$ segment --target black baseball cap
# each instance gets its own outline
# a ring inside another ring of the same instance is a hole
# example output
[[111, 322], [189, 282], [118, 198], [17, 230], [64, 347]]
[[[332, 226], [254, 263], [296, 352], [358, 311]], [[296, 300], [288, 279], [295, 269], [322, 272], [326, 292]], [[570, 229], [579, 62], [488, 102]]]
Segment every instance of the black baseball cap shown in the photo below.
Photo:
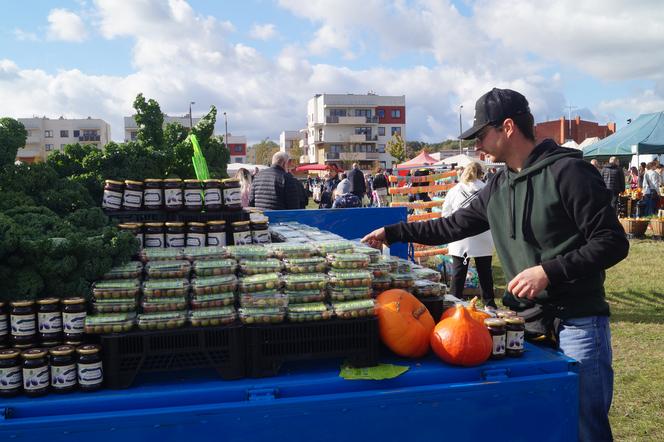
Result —
[[489, 125], [499, 125], [506, 119], [522, 114], [530, 113], [529, 104], [525, 97], [515, 90], [494, 88], [482, 96], [477, 101], [475, 107], [475, 114], [473, 124], [471, 128], [461, 134], [459, 138], [465, 140], [476, 138], [477, 134], [485, 127]]

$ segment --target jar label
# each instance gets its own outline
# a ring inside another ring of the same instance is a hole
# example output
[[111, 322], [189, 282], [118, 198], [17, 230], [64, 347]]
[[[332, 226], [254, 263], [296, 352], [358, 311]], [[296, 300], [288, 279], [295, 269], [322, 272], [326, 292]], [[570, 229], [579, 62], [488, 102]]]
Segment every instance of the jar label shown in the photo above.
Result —
[[40, 333], [57, 333], [62, 331], [62, 318], [61, 314], [58, 310], [57, 312], [48, 312], [44, 313], [40, 312], [38, 314], [38, 329]]
[[164, 246], [164, 234], [145, 234], [144, 239], [144, 247], [149, 248], [159, 248]]
[[508, 330], [506, 334], [507, 345], [507, 349], [512, 350], [522, 350], [524, 346], [524, 331], [512, 331]]
[[65, 333], [83, 333], [86, 316], [86, 312], [80, 312], [72, 313], [62, 312], [63, 322], [63, 326]]
[[3, 315], [1, 316], [0, 317], [0, 336], [5, 336], [8, 332], [8, 317], [7, 315]]
[[44, 365], [46, 366], [35, 368], [24, 368], [22, 372], [23, 378], [23, 385], [25, 390], [35, 390], [43, 388], [49, 386], [49, 372], [48, 365]]
[[186, 189], [185, 192], [185, 204], [188, 205], [201, 205], [203, 201], [202, 198], [202, 194], [201, 190], [193, 189]]
[[241, 192], [239, 188], [231, 188], [229, 189], [224, 189], [224, 201], [226, 205], [241, 205]]
[[89, 364], [78, 364], [78, 383], [83, 386], [87, 386], [100, 384], [103, 379], [102, 362], [100, 361], [95, 363]]
[[492, 354], [495, 355], [504, 355], [505, 353], [506, 337], [505, 333], [500, 335], [494, 335], [492, 336], [493, 344]]
[[124, 193], [124, 203], [123, 203], [125, 207], [140, 208], [142, 203], [142, 199], [143, 193], [140, 191], [126, 189]]
[[64, 366], [55, 366], [51, 365], [51, 385], [56, 388], [70, 387], [76, 384], [77, 378], [77, 369], [75, 364]]
[[217, 188], [213, 188], [209, 189], [204, 190], [204, 201], [205, 205], [218, 204], [222, 203], [221, 202], [221, 190]]
[[182, 190], [178, 188], [174, 189], [165, 189], [164, 194], [165, 192], [165, 200], [166, 206], [171, 206], [178, 207], [182, 205]]
[[21, 386], [22, 382], [22, 375], [20, 366], [15, 366], [13, 367], [0, 368], [0, 390], [8, 390], [17, 388]]
[[186, 246], [189, 247], [203, 247], [205, 244], [206, 235], [203, 233], [189, 233], [188, 235], [187, 233]]
[[170, 248], [179, 247], [184, 247], [185, 245], [185, 235], [186, 234], [183, 233], [179, 234], [166, 234], [166, 247], [172, 247]]
[[252, 233], [253, 243], [260, 244], [264, 244], [269, 243], [271, 242], [271, 238], [269, 233], [266, 229], [261, 231], [252, 231]]
[[210, 246], [215, 246], [217, 247], [226, 246], [226, 233], [224, 232], [218, 232], [214, 233], [208, 233], [207, 236], [207, 245]]
[[34, 335], [36, 331], [36, 317], [33, 313], [28, 315], [11, 315], [11, 321], [12, 335], [17, 336], [27, 336]]
[[123, 195], [121, 192], [117, 192], [109, 190], [104, 190], [103, 196], [102, 207], [104, 208], [117, 209], [121, 208]]
[[143, 194], [144, 205], [160, 206], [162, 203], [162, 193], [160, 189], [146, 189]]
[[245, 231], [247, 232], [234, 232], [233, 235], [234, 241], [234, 245], [243, 245], [252, 244], [252, 236], [250, 231]]

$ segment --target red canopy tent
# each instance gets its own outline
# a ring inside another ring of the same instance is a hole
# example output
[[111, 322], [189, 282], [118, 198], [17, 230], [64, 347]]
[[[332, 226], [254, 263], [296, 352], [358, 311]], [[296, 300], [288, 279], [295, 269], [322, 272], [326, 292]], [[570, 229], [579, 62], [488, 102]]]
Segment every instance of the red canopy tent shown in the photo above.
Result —
[[316, 171], [333, 170], [337, 171], [339, 170], [336, 165], [332, 164], [331, 165], [321, 164], [313, 163], [315, 164], [307, 164], [299, 166], [294, 171], [301, 172]]
[[417, 156], [410, 160], [403, 163], [397, 165], [396, 168], [398, 171], [398, 175], [403, 176], [407, 175], [408, 170], [417, 168], [425, 166], [430, 166], [438, 162], [438, 160], [428, 154], [426, 151], [422, 150]]

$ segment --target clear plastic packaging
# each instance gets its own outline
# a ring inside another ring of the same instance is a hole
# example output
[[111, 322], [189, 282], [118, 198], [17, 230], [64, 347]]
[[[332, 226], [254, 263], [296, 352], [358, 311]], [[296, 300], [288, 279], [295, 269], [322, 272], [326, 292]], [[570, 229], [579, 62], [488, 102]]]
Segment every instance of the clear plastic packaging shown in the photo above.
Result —
[[318, 250], [313, 245], [307, 244], [281, 243], [273, 243], [270, 247], [276, 257], [280, 259], [305, 258], [316, 256], [318, 254]]
[[221, 246], [212, 246], [208, 247], [186, 247], [183, 252], [185, 258], [191, 261], [218, 260], [231, 258], [231, 255], [227, 247]]
[[234, 307], [226, 307], [192, 311], [188, 313], [189, 320], [192, 326], [196, 327], [219, 326], [232, 323], [237, 319], [237, 313]]
[[131, 261], [125, 264], [111, 268], [111, 270], [104, 275], [103, 279], [107, 280], [110, 279], [135, 279], [139, 278], [142, 274], [143, 270], [143, 263], [139, 261]]
[[326, 255], [327, 261], [333, 269], [347, 270], [354, 269], [363, 269], [368, 267], [370, 260], [369, 255], [358, 253], [334, 253]]
[[255, 261], [253, 260], [242, 260], [239, 265], [241, 272], [245, 275], [253, 275], [269, 273], [277, 273], [282, 271], [283, 265], [281, 261], [277, 259], [273, 258], [266, 258], [268, 259]]
[[243, 308], [239, 309], [239, 316], [241, 321], [246, 324], [283, 323], [286, 313], [286, 309], [274, 307], [275, 308]]
[[327, 260], [322, 257], [310, 257], [308, 258], [287, 258], [284, 262], [285, 271], [289, 273], [325, 273], [328, 268]]
[[176, 297], [167, 297], [149, 298], [145, 298], [141, 304], [144, 313], [150, 313], [170, 311], [176, 311], [185, 310], [187, 307], [187, 299], [183, 296], [178, 296]]
[[119, 313], [123, 313], [135, 311], [137, 307], [136, 298], [132, 297], [127, 298], [111, 299], [100, 299], [92, 302], [92, 309], [93, 313], [98, 314]]
[[138, 327], [143, 330], [159, 330], [172, 329], [182, 327], [186, 322], [187, 318], [185, 310], [178, 312], [170, 312], [150, 313], [146, 313], [138, 315]]
[[243, 260], [263, 260], [269, 258], [273, 256], [272, 251], [266, 247], [257, 245], [254, 246], [250, 245], [242, 245], [238, 246], [227, 246], [228, 251], [231, 255], [233, 257], [239, 261]]
[[348, 301], [360, 299], [370, 299], [373, 294], [373, 289], [370, 287], [360, 287], [356, 288], [345, 288], [329, 289], [329, 296], [331, 301]]
[[421, 280], [425, 279], [437, 283], [441, 281], [441, 273], [433, 269], [427, 268], [418, 268], [411, 270], [414, 276], [417, 280]]
[[110, 333], [127, 332], [131, 330], [135, 323], [136, 317], [135, 313], [116, 313], [112, 314], [92, 315], [86, 315], [84, 330], [86, 334], [99, 334]]
[[336, 302], [332, 303], [332, 307], [336, 316], [342, 319], [353, 319], [362, 317], [373, 316], [375, 315], [375, 303], [373, 299], [369, 299], [365, 300], [360, 300], [341, 302]]
[[409, 273], [398, 273], [391, 275], [392, 283], [392, 287], [407, 290], [411, 289], [414, 286], [415, 280], [413, 275]]
[[390, 273], [396, 273], [398, 269], [398, 258], [394, 257], [386, 256], [382, 256], [379, 262], [386, 263], [390, 265]]
[[282, 284], [281, 278], [279, 273], [271, 273], [267, 274], [262, 274], [244, 277], [239, 280], [239, 288], [241, 292], [260, 292], [268, 290], [275, 290], [281, 288]]
[[440, 283], [431, 281], [426, 279], [417, 279], [414, 283], [412, 290], [413, 294], [419, 297], [435, 297], [441, 295], [441, 287]]
[[151, 280], [144, 281], [143, 291], [144, 295], [150, 298], [184, 296], [188, 294], [190, 286], [188, 279], [155, 279]]
[[310, 303], [289, 305], [287, 312], [287, 316], [290, 322], [300, 322], [326, 320], [332, 318], [333, 312], [329, 307], [329, 306], [321, 302], [316, 303]]
[[139, 256], [142, 262], [146, 262], [153, 261], [176, 260], [180, 260], [185, 259], [183, 249], [177, 248], [145, 248], [141, 250]]
[[313, 273], [309, 274], [288, 274], [283, 277], [285, 289], [290, 291], [307, 290], [326, 290], [328, 283], [328, 276], [322, 273]]
[[243, 307], [255, 308], [276, 307], [286, 307], [288, 304], [288, 298], [286, 294], [272, 290], [267, 291], [246, 293], [240, 293], [239, 298], [240, 306]]
[[199, 295], [210, 294], [225, 292], [231, 292], [235, 290], [237, 286], [237, 278], [233, 275], [220, 275], [222, 276], [202, 277], [192, 279], [191, 284], [193, 294], [197, 296]]
[[97, 300], [108, 299], [118, 299], [125, 298], [123, 299], [134, 297], [139, 293], [141, 285], [139, 279], [117, 279], [115, 280], [109, 280], [99, 281], [93, 284], [92, 291], [94, 296]]
[[199, 309], [206, 309], [223, 307], [228, 306], [233, 306], [235, 302], [235, 292], [222, 292], [224, 293], [219, 293], [200, 295], [193, 295], [191, 301], [191, 308], [196, 310]]
[[296, 304], [314, 302], [320, 302], [325, 300], [327, 294], [327, 290], [312, 290], [294, 291], [286, 290], [285, 294], [288, 298], [289, 304]]
[[233, 275], [237, 272], [238, 264], [235, 259], [221, 259], [219, 260], [209, 260], [195, 261], [193, 264], [194, 275], [198, 277], [202, 277], [226, 275]]
[[186, 278], [189, 276], [191, 269], [191, 263], [187, 260], [169, 260], [165, 261], [149, 261], [145, 266], [145, 270], [148, 278]]
[[397, 273], [411, 273], [412, 269], [413, 263], [407, 260], [400, 258], [396, 258], [397, 266]]
[[371, 263], [376, 263], [380, 262], [382, 255], [381, 251], [377, 249], [360, 245], [356, 245], [354, 248], [354, 252], [364, 254], [369, 256]]
[[374, 278], [372, 282], [372, 288], [374, 291], [381, 292], [388, 289], [392, 288], [392, 278], [389, 276], [385, 276], [378, 278]]
[[331, 240], [327, 241], [322, 241], [317, 244], [318, 249], [321, 255], [325, 256], [329, 253], [352, 253], [354, 250], [354, 245], [352, 242], [344, 240]]
[[365, 270], [366, 271], [330, 272], [329, 275], [329, 286], [333, 288], [371, 287], [373, 278], [369, 272]]
[[389, 263], [383, 262], [373, 263], [369, 264], [368, 269], [372, 274], [375, 279], [379, 278], [383, 278], [389, 276], [391, 267]]

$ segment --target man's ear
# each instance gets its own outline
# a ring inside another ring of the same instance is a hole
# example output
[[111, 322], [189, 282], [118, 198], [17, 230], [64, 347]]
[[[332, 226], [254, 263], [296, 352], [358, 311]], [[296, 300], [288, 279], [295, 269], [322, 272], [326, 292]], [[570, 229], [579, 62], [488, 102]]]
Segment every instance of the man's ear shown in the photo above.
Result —
[[514, 122], [511, 118], [508, 118], [504, 120], [503, 125], [503, 130], [508, 138], [512, 136], [514, 133], [516, 128], [516, 124]]

